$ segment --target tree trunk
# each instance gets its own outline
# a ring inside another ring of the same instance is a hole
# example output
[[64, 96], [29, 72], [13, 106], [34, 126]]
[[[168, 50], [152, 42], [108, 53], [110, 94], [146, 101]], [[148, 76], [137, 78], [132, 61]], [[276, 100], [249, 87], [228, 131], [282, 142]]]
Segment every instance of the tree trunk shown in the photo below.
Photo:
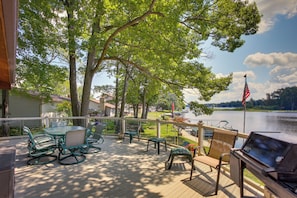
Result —
[[[91, 93], [91, 87], [93, 78], [96, 71], [97, 66], [101, 64], [100, 63], [99, 61], [96, 66], [95, 64], [96, 51], [96, 47], [97, 43], [91, 43], [91, 47], [88, 51], [87, 64], [85, 71], [84, 83], [83, 88], [82, 100], [81, 111], [81, 115], [84, 116], [88, 115], [90, 97]], [[103, 6], [103, 5], [102, 1], [97, 1], [96, 11], [96, 15], [94, 21], [92, 25], [92, 35], [90, 40], [94, 37], [96, 33], [100, 32], [100, 17]]]
[[119, 71], [119, 66], [120, 68], [119, 62], [117, 62], [116, 67], [116, 75], [115, 90], [115, 117], [118, 117], [118, 113], [119, 99], [119, 77], [118, 79]]
[[145, 100], [146, 96], [146, 89], [144, 86], [142, 96], [142, 113], [141, 118], [144, 119], [145, 119], [146, 109], [146, 104]]
[[133, 116], [134, 118], [138, 118], [138, 111], [139, 107], [138, 109], [139, 105], [137, 104], [133, 104]]
[[124, 117], [124, 109], [126, 101], [126, 92], [128, 85], [128, 72], [129, 72], [127, 68], [126, 69], [124, 81], [122, 96], [121, 106], [120, 113], [120, 117]]
[[93, 51], [94, 52], [89, 52], [88, 55], [87, 66], [85, 70], [84, 84], [83, 89], [82, 100], [81, 111], [81, 115], [84, 116], [88, 115], [89, 103], [90, 96], [91, 92], [91, 88], [92, 80], [94, 75], [93, 66], [94, 62], [95, 52]]
[[147, 119], [149, 111], [149, 105], [150, 104], [146, 103], [146, 111], [144, 119]]
[[[77, 80], [76, 73], [76, 47], [74, 29], [73, 20], [73, 10], [71, 2], [65, 2], [64, 5], [68, 7], [67, 11], [68, 19], [68, 34], [69, 54], [69, 62], [70, 72], [69, 76], [70, 90], [71, 103], [72, 113], [73, 116], [80, 116], [79, 109], [79, 103], [77, 89], [76, 78]], [[73, 120], [73, 124], [76, 125], [80, 125], [80, 124], [79, 120]]]

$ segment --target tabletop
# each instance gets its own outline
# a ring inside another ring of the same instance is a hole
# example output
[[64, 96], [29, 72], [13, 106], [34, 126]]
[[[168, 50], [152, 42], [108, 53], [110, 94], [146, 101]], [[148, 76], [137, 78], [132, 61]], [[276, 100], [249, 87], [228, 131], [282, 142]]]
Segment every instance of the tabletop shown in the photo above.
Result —
[[65, 136], [66, 132], [71, 131], [80, 130], [84, 130], [87, 128], [80, 126], [57, 126], [59, 127], [54, 127], [44, 128], [45, 133], [50, 134], [48, 135], [59, 136]]

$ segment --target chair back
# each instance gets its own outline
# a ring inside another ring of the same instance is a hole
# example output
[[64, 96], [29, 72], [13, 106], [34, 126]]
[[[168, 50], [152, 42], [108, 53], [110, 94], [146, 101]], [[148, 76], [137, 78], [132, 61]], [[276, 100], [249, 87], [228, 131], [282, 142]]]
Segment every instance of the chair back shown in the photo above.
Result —
[[[233, 148], [234, 147], [237, 136], [238, 133], [235, 131], [230, 131], [214, 130], [208, 154], [208, 156], [217, 159], [219, 159], [221, 154], [224, 153], [230, 153], [231, 148]], [[224, 156], [222, 160], [226, 162], [229, 162], [229, 156]]]
[[75, 131], [70, 131], [66, 132], [65, 139], [65, 145], [66, 147], [70, 147], [84, 145], [86, 142], [86, 130], [73, 130]]
[[96, 125], [94, 134], [93, 135], [94, 140], [95, 139], [99, 139], [101, 136], [105, 127], [104, 125], [98, 124], [100, 125]]
[[29, 136], [29, 141], [32, 145], [32, 147], [35, 147], [37, 143], [37, 141], [35, 140], [33, 135], [29, 127], [24, 126], [23, 128], [23, 132]]
[[58, 127], [58, 122], [53, 121], [51, 122], [50, 123], [50, 127]]

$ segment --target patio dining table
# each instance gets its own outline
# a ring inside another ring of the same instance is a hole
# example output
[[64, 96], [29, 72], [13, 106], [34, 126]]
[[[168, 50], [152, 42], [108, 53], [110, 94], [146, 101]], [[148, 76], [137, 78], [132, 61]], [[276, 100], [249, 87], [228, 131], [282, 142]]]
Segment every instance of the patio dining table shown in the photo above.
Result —
[[57, 126], [59, 127], [54, 127], [44, 128], [44, 132], [54, 137], [56, 140], [60, 138], [64, 138], [64, 137], [66, 134], [66, 132], [71, 131], [81, 130], [85, 130], [87, 128], [80, 126]]

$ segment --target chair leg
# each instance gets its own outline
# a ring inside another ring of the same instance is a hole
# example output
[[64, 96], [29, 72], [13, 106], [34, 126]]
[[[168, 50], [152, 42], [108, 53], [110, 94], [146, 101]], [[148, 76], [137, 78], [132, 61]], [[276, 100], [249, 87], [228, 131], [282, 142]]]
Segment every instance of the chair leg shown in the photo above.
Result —
[[130, 140], [130, 145], [132, 143], [133, 135], [131, 133], [129, 136]]
[[[57, 156], [52, 154], [48, 154], [50, 155], [42, 155], [35, 157], [33, 157], [27, 161], [27, 165], [43, 165], [54, 162], [56, 159], [57, 161]], [[42, 159], [44, 158], [48, 158], [50, 159], [43, 161]]]
[[194, 165], [194, 160], [192, 160], [192, 164], [190, 176], [190, 180], [192, 180], [193, 169], [194, 170], [195, 170]]
[[171, 151], [168, 158], [167, 162], [169, 162], [170, 159], [172, 155], [172, 151]]
[[215, 195], [217, 195], [218, 191], [219, 183], [221, 168], [221, 162], [220, 162], [218, 167], [217, 178], [215, 190]]
[[147, 146], [147, 150], [148, 152], [149, 144], [150, 140], [148, 140]]
[[172, 155], [169, 166], [168, 165], [168, 169], [171, 169], [172, 165], [175, 155]]

